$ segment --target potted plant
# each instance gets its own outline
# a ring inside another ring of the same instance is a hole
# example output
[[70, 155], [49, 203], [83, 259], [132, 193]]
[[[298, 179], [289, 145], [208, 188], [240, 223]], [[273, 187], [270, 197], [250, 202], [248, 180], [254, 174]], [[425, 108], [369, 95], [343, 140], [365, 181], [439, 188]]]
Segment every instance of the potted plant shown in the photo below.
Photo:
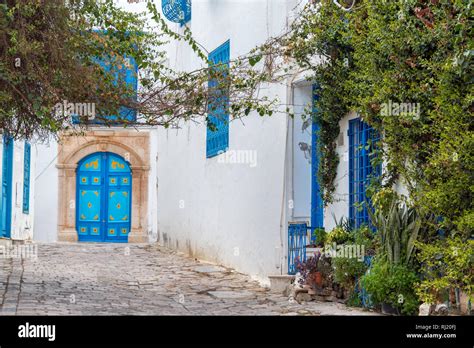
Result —
[[370, 294], [373, 301], [381, 306], [382, 310], [391, 314], [415, 314], [419, 305], [419, 302], [414, 290], [418, 277], [413, 265], [414, 247], [421, 228], [421, 220], [414, 208], [409, 207], [404, 203], [393, 200], [388, 210], [377, 210], [374, 214], [369, 210], [371, 221], [376, 228], [379, 245], [375, 259], [370, 269], [363, 277], [361, 282], [366, 291]]

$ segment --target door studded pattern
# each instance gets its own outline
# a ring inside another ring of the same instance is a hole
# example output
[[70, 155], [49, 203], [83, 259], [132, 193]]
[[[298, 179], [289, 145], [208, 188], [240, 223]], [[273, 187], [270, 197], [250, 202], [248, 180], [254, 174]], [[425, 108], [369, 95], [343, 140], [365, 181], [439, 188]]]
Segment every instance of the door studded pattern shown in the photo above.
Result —
[[79, 162], [77, 173], [77, 199], [76, 222], [79, 241], [100, 242], [128, 242], [128, 233], [130, 232], [131, 220], [130, 214], [131, 210], [131, 172], [129, 164], [121, 157], [112, 153], [104, 152], [90, 155]]

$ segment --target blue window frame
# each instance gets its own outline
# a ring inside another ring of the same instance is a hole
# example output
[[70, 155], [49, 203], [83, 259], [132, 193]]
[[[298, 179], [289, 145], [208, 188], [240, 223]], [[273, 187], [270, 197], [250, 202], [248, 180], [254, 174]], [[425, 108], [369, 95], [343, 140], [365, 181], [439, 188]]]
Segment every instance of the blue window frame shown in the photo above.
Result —
[[357, 228], [363, 225], [370, 225], [368, 210], [372, 207], [366, 192], [371, 180], [377, 180], [381, 175], [381, 163], [375, 164], [374, 162], [376, 146], [380, 137], [379, 133], [359, 118], [349, 120], [349, 128], [348, 132], [349, 138], [349, 218], [353, 227]]
[[13, 138], [7, 135], [3, 135], [3, 145], [2, 168], [2, 183], [0, 205], [0, 236], [8, 238], [11, 236], [11, 220], [12, 198], [12, 187], [13, 165], [13, 160], [14, 142]]
[[27, 214], [29, 213], [30, 199], [30, 175], [31, 149], [31, 145], [27, 142], [25, 142], [24, 147], [24, 168], [23, 191], [23, 213]]
[[[319, 166], [318, 139], [319, 131], [319, 124], [315, 116], [317, 111], [316, 106], [316, 102], [319, 98], [318, 85], [313, 85], [312, 90], [313, 100], [312, 130], [311, 171], [312, 180], [311, 185], [311, 227], [313, 231], [324, 227], [324, 208], [318, 176]], [[312, 232], [312, 236], [315, 237], [313, 234]]]
[[209, 60], [211, 68], [210, 71], [211, 76], [208, 83], [209, 89], [209, 93], [207, 129], [206, 154], [207, 158], [213, 157], [227, 150], [229, 145], [229, 107], [228, 88], [225, 82], [226, 73], [229, 69], [230, 51], [230, 41], [227, 41], [209, 54]]

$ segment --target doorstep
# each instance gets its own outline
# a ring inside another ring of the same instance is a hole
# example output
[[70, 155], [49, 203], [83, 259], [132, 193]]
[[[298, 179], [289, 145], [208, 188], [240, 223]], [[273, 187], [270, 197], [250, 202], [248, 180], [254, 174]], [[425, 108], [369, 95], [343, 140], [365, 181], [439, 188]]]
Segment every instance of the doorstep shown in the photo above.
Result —
[[295, 277], [295, 275], [271, 275], [267, 277], [270, 279], [270, 288], [271, 292], [279, 293], [283, 293], [286, 289], [288, 285], [289, 285], [294, 281]]

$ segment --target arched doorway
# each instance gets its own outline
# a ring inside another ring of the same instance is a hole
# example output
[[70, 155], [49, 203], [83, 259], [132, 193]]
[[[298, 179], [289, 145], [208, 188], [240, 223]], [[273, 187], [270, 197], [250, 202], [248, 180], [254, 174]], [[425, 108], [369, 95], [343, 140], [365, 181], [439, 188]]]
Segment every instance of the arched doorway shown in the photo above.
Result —
[[77, 167], [76, 182], [76, 200], [77, 204], [76, 215], [76, 227], [79, 241], [88, 242], [128, 242], [128, 236], [131, 226], [132, 173], [129, 163], [122, 157], [112, 152], [96, 152], [80, 160]]

